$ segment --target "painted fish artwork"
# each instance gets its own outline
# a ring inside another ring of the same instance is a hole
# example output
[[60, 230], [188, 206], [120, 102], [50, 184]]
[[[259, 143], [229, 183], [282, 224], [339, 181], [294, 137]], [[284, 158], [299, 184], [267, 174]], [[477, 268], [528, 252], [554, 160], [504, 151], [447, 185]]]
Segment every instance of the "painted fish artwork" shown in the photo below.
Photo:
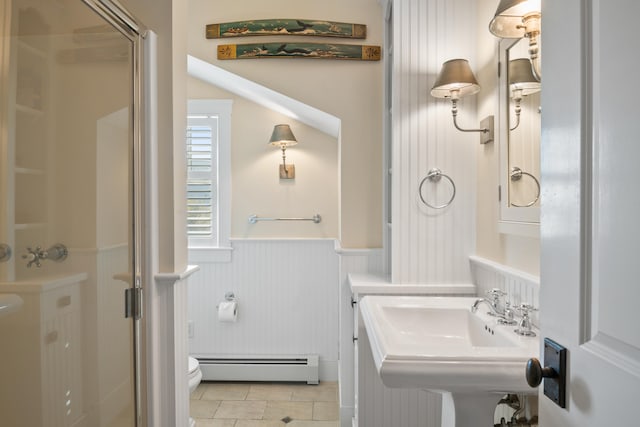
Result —
[[380, 60], [381, 56], [381, 46], [337, 44], [315, 43], [259, 43], [257, 44], [231, 44], [219, 45], [217, 58], [222, 60], [233, 59], [271, 58], [293, 58], [334, 59], [376, 61]]
[[366, 25], [358, 24], [334, 22], [319, 20], [289, 19], [269, 19], [265, 20], [253, 20], [213, 24], [206, 25], [206, 39], [249, 36], [274, 35], [295, 35], [350, 38], [361, 39], [366, 39]]

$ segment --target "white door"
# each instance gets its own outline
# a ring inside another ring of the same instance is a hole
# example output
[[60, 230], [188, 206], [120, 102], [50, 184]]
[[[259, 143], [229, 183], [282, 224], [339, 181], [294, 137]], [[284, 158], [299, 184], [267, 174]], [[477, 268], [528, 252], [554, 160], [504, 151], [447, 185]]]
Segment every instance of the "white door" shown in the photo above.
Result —
[[640, 3], [636, 0], [564, 0], [543, 2], [543, 90], [542, 101], [543, 123], [541, 156], [543, 188], [541, 219], [541, 333], [568, 348], [566, 409], [561, 408], [540, 393], [540, 425], [545, 427], [640, 426], [640, 218], [640, 178], [637, 167], [640, 156], [640, 85], [635, 81], [640, 75], [640, 58], [637, 53], [637, 17], [640, 13]]

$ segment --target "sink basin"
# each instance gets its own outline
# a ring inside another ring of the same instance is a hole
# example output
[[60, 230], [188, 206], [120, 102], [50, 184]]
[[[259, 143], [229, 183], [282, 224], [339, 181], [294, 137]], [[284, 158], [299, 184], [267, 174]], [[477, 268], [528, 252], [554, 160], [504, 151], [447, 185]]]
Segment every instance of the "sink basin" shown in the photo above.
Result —
[[535, 392], [525, 381], [525, 368], [527, 360], [532, 357], [539, 357], [539, 337], [520, 337], [514, 332], [515, 326], [498, 325], [497, 318], [487, 315], [487, 306], [481, 305], [475, 314], [470, 309], [476, 298], [454, 297], [370, 296], [366, 296], [361, 301], [360, 308], [377, 369], [383, 383], [388, 387], [416, 388], [457, 393], [502, 393]]

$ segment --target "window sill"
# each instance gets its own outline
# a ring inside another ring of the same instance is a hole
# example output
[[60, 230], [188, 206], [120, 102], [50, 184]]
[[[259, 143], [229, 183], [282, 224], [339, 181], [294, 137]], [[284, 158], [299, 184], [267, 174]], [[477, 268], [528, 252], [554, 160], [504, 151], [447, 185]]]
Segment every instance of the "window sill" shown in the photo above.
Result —
[[188, 257], [189, 263], [197, 264], [212, 263], [227, 263], [231, 262], [233, 247], [188, 247]]

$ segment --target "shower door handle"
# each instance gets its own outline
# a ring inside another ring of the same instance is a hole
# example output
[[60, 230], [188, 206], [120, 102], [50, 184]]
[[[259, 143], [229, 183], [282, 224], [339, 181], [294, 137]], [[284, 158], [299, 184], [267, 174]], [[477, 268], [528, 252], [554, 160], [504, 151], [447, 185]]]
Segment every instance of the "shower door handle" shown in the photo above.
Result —
[[6, 262], [10, 260], [12, 253], [11, 247], [6, 244], [2, 243], [1, 245], [0, 243], [0, 262]]

